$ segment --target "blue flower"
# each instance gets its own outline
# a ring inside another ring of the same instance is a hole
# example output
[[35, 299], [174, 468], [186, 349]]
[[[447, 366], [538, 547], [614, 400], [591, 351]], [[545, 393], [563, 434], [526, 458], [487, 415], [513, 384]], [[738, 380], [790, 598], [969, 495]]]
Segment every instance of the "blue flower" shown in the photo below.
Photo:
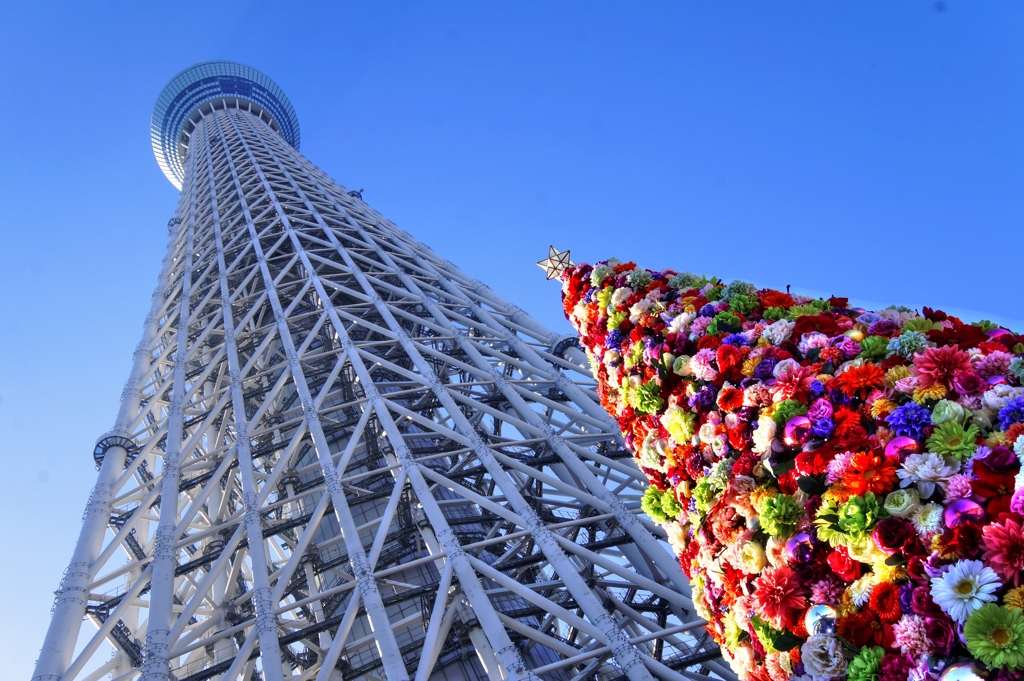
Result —
[[1010, 400], [999, 412], [999, 421], [1002, 430], [1007, 430], [1012, 424], [1024, 422], [1024, 395], [1022, 395]]
[[731, 334], [722, 339], [722, 344], [731, 345], [738, 347], [743, 347], [749, 345], [749, 343], [745, 335], [738, 333]]
[[919, 440], [924, 438], [924, 429], [931, 424], [931, 414], [930, 409], [911, 403], [897, 408], [889, 414], [886, 420], [892, 432], [898, 435], [911, 437]]

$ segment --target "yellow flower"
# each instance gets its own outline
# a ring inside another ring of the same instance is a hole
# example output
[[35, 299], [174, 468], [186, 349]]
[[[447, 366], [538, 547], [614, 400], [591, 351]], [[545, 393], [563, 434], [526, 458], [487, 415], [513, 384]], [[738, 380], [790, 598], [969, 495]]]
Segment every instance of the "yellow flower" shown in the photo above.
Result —
[[927, 401], [932, 400], [941, 400], [947, 393], [946, 388], [938, 383], [936, 383], [928, 387], [924, 388], [919, 387], [914, 389], [913, 398], [914, 402], [918, 404], [923, 404]]
[[888, 415], [892, 411], [897, 408], [898, 405], [894, 402], [885, 398], [879, 398], [872, 403], [871, 410], [872, 417], [876, 419], [880, 419]]
[[986, 445], [990, 447], [1005, 446], [1007, 442], [1006, 433], [1003, 431], [995, 431], [990, 434], [986, 440]]
[[778, 489], [758, 487], [750, 492], [750, 503], [759, 514], [761, 511], [762, 505], [767, 499], [772, 498], [778, 495]]
[[761, 362], [762, 358], [758, 357], [759, 358], [748, 358], [743, 363], [741, 372], [744, 376], [749, 378], [753, 377], [756, 366]]
[[1022, 586], [1009, 590], [1003, 599], [1005, 607], [1012, 610], [1024, 610], [1024, 586]]
[[910, 376], [910, 372], [908, 368], [904, 366], [897, 366], [889, 369], [886, 373], [884, 381], [885, 387], [890, 390], [894, 389], [896, 382], [902, 379]]

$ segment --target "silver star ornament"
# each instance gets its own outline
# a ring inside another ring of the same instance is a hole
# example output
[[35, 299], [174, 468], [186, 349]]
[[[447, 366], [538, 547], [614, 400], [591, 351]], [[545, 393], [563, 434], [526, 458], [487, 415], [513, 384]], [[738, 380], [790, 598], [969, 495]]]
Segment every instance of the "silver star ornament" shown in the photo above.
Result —
[[549, 280], [559, 277], [564, 270], [575, 265], [569, 258], [570, 250], [560, 252], [553, 246], [549, 246], [549, 257], [536, 263], [538, 266], [545, 270], [546, 279]]

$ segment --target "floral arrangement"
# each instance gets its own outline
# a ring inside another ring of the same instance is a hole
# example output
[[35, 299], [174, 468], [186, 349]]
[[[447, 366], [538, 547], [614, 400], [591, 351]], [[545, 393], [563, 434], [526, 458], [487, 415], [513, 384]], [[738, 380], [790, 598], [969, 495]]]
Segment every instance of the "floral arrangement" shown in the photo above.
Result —
[[817, 299], [684, 273], [651, 271], [614, 260], [570, 266], [561, 275], [564, 310], [588, 353], [603, 405], [618, 421], [626, 443], [650, 481], [642, 509], [664, 527], [691, 583], [693, 604], [739, 679], [895, 681], [953, 678], [1024, 679], [1024, 337], [988, 322], [970, 324], [926, 306], [920, 314], [899, 306], [873, 312], [852, 308], [844, 298]]

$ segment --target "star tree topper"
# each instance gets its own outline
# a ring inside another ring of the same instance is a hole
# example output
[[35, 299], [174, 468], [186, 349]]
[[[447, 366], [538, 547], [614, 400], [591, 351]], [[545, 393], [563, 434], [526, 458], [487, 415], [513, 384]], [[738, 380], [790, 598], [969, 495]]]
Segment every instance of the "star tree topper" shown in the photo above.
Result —
[[559, 252], [553, 245], [549, 247], [549, 257], [536, 263], [538, 266], [545, 270], [547, 281], [559, 277], [564, 270], [575, 265], [569, 258], [570, 251]]

